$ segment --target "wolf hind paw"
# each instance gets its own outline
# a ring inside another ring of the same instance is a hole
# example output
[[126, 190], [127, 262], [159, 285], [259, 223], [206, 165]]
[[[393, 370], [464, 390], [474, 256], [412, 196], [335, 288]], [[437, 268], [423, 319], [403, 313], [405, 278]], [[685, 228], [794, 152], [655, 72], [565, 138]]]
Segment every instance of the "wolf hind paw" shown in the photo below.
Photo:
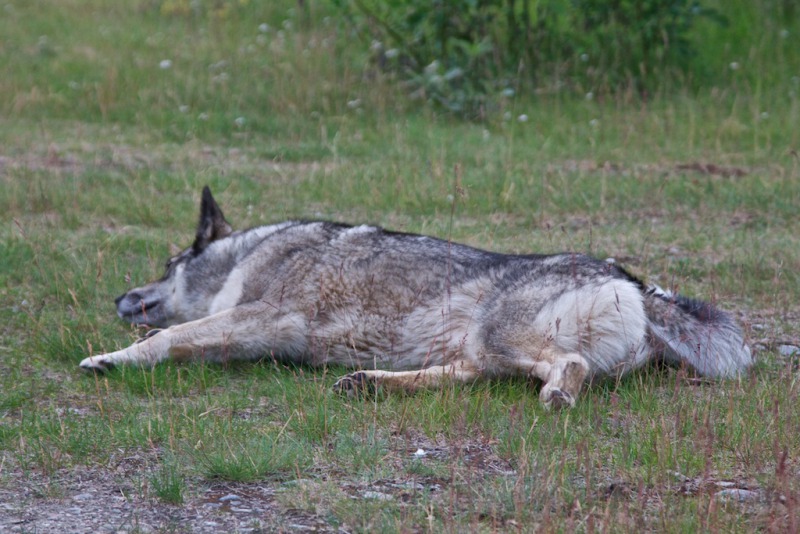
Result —
[[542, 397], [542, 401], [546, 409], [551, 410], [558, 410], [575, 407], [575, 398], [568, 392], [556, 387], [553, 387], [546, 392]]
[[108, 371], [114, 367], [114, 364], [109, 360], [101, 356], [95, 356], [93, 357], [88, 357], [81, 361], [79, 365], [81, 369], [87, 372], [92, 372], [102, 374]]
[[366, 372], [356, 372], [344, 376], [337, 381], [333, 386], [333, 392], [352, 397], [369, 396], [374, 394], [377, 389], [377, 379], [368, 375]]

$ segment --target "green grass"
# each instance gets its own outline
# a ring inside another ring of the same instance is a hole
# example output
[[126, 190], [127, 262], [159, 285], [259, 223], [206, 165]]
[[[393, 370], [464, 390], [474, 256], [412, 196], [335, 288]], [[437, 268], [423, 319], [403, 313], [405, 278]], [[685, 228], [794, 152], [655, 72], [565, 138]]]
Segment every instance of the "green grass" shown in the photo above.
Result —
[[[678, 88], [643, 102], [627, 95], [591, 102], [568, 94], [517, 98], [481, 124], [462, 123], [402, 97], [402, 91], [359, 63], [368, 45], [352, 37], [331, 7], [313, 5], [303, 12], [295, 2], [221, 2], [228, 12], [166, 13], [163, 2], [45, 1], [7, 3], [0, 24], [0, 391], [0, 488], [34, 487], [39, 493], [24, 504], [51, 503], [70, 495], [70, 481], [86, 468], [117, 479], [172, 507], [196, 503], [208, 486], [257, 484], [273, 491], [276, 516], [290, 523], [294, 513], [312, 515], [326, 528], [353, 531], [705, 531], [791, 530], [798, 516], [797, 360], [777, 355], [775, 345], [799, 342], [800, 129], [798, 22], [776, 23], [746, 2], [730, 2], [731, 27], [710, 30], [698, 61], [720, 63], [716, 83], [697, 93]], [[80, 374], [76, 365], [83, 357], [129, 344], [140, 334], [115, 318], [113, 297], [159, 274], [171, 246], [191, 243], [200, 188], [209, 183], [231, 222], [240, 228], [296, 217], [378, 223], [396, 230], [428, 233], [499, 251], [524, 252], [584, 251], [616, 259], [638, 275], [732, 310], [757, 348], [758, 365], [741, 381], [697, 385], [673, 369], [652, 369], [586, 390], [573, 411], [549, 414], [538, 404], [536, 385], [513, 380], [452, 387], [412, 396], [390, 395], [370, 400], [349, 400], [331, 394], [330, 387], [345, 370], [279, 366], [270, 362], [226, 366], [167, 364], [152, 370], [120, 369], [100, 378]], [[723, 503], [714, 496], [723, 481], [761, 492], [757, 501]], [[143, 471], [118, 473], [120, 457], [142, 457]], [[697, 164], [718, 166], [711, 174], [697, 169]]]
[[163, 502], [178, 505], [183, 503], [185, 487], [184, 481], [174, 460], [172, 459], [165, 459], [157, 471], [150, 477], [150, 486], [158, 498]]

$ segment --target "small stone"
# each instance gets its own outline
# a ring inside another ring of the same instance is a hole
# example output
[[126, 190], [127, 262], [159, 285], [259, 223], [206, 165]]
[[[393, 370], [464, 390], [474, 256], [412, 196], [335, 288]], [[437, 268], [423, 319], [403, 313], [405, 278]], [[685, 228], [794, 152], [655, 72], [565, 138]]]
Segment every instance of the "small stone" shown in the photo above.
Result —
[[670, 474], [674, 477], [680, 480], [685, 481], [689, 479], [687, 476], [677, 471], [671, 471]]
[[715, 493], [715, 497], [721, 500], [728, 500], [741, 502], [758, 500], [760, 496], [759, 492], [755, 491], [738, 488], [734, 488], [730, 489], [725, 489]]
[[781, 355], [785, 357], [789, 357], [794, 355], [800, 352], [800, 348], [794, 345], [782, 344], [784, 345], [779, 345], [778, 350]]
[[388, 501], [393, 500], [393, 496], [385, 493], [374, 491], [366, 491], [361, 494], [366, 499], [372, 499], [384, 501]]
[[398, 483], [394, 483], [388, 484], [395, 488], [410, 490], [417, 491], [422, 491], [426, 488], [424, 485], [417, 482], [409, 481], [408, 482]]
[[232, 501], [240, 501], [243, 499], [242, 498], [234, 494], [229, 494], [217, 499], [221, 502]]

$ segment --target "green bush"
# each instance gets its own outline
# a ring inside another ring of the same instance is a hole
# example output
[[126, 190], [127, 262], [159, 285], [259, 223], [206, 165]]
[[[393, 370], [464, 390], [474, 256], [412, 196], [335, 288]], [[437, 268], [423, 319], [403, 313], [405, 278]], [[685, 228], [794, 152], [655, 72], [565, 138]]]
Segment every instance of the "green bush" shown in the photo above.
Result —
[[588, 76], [586, 81], [595, 84], [605, 84], [613, 87], [632, 86], [641, 91], [651, 89], [672, 71], [687, 71], [695, 51], [689, 35], [698, 17], [703, 17], [724, 25], [727, 20], [716, 10], [702, 7], [699, 2], [687, 0], [573, 0], [582, 31], [575, 33], [575, 42], [579, 43], [580, 57], [594, 62], [594, 76]]
[[546, 91], [568, 89], [612, 92], [621, 88], [647, 91], [659, 84], [662, 77], [688, 68], [693, 49], [689, 35], [696, 20], [701, 16], [722, 24], [726, 20], [717, 12], [691, 0], [574, 0], [567, 2], [556, 0], [388, 0], [336, 0], [336, 4], [347, 12], [359, 32], [371, 40], [371, 56], [379, 67], [395, 74], [408, 85], [410, 94], [435, 102], [452, 111], [478, 116], [499, 97], [512, 95], [520, 89]]

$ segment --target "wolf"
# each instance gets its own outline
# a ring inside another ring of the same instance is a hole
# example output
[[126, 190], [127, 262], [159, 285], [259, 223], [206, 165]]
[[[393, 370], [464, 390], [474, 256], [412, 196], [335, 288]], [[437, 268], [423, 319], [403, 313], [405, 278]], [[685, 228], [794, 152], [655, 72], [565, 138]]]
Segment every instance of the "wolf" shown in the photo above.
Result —
[[729, 315], [708, 304], [647, 285], [614, 263], [575, 253], [515, 255], [491, 252], [427, 236], [394, 232], [375, 226], [313, 221], [290, 221], [234, 232], [207, 186], [203, 190], [194, 244], [166, 261], [165, 274], [158, 281], [130, 290], [115, 300], [119, 317], [129, 322], [159, 328], [125, 349], [84, 358], [79, 367], [100, 373], [118, 364], [153, 365], [164, 360], [218, 362], [267, 358], [310, 366], [341, 365], [354, 369], [335, 383], [334, 390], [351, 396], [376, 389], [412, 391], [454, 381], [467, 383], [480, 378], [524, 376], [541, 380], [540, 399], [546, 408], [573, 407], [584, 384], [601, 377], [619, 377], [655, 359], [687, 368], [704, 377], [733, 379], [754, 363], [742, 332]]

